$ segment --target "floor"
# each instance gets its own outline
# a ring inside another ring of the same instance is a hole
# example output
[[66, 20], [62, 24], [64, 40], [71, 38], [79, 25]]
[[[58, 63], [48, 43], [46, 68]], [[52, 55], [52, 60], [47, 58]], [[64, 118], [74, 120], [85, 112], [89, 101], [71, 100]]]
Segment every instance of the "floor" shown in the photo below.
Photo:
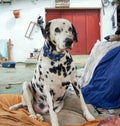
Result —
[[[35, 63], [30, 63], [26, 62], [28, 63], [16, 63], [16, 64], [15, 68], [3, 68], [1, 64], [0, 65], [0, 94], [12, 94], [10, 93], [15, 94], [20, 94], [22, 90], [22, 83], [25, 81], [30, 81], [32, 78], [35, 66]], [[73, 59], [78, 69], [77, 72], [79, 77], [81, 75], [84, 68], [86, 62], [88, 58], [88, 55], [82, 55], [78, 56], [73, 56]]]
[[14, 68], [3, 68], [1, 65], [0, 70], [0, 94], [11, 93], [16, 94], [20, 94], [22, 90], [21, 87], [22, 89], [22, 83], [25, 81], [30, 81], [33, 75], [34, 70], [35, 66], [35, 64], [30, 64], [29, 66], [25, 66], [27, 65], [23, 63], [16, 63], [16, 67]]

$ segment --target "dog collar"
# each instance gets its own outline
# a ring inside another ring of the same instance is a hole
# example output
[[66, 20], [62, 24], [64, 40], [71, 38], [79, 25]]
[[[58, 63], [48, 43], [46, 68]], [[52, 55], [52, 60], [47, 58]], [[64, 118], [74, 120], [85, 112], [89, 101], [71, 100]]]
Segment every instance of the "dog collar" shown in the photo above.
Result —
[[44, 54], [45, 58], [46, 56], [51, 59], [51, 60], [56, 61], [60, 60], [65, 54], [53, 54], [44, 43], [43, 50], [44, 50]]

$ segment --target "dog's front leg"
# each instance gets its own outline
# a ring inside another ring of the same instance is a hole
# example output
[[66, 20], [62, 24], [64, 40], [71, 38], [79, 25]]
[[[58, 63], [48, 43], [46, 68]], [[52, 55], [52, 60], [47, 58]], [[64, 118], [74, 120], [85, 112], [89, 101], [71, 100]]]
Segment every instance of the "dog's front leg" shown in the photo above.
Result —
[[30, 112], [30, 117], [34, 119], [40, 118], [39, 119], [43, 120], [42, 116], [41, 115], [37, 115], [34, 111], [33, 108], [33, 104], [32, 106], [33, 102], [33, 93], [31, 91], [30, 87], [30, 83], [24, 82], [23, 87], [23, 100], [27, 106], [28, 108], [29, 114]]
[[49, 106], [50, 119], [52, 124], [52, 126], [59, 126], [57, 115], [55, 111], [54, 112], [53, 104], [52, 97], [50, 93], [49, 86], [48, 87], [45, 83], [44, 90], [44, 91], [47, 97], [47, 102]]
[[28, 108], [29, 114], [30, 112], [30, 117], [35, 118], [37, 118], [35, 116], [35, 112], [34, 112], [32, 104], [33, 100], [33, 96], [31, 91], [30, 88], [30, 84], [26, 82], [24, 82], [23, 87], [23, 99], [25, 102]]
[[74, 82], [73, 85], [73, 87], [76, 93], [80, 100], [81, 110], [82, 108], [83, 114], [88, 121], [93, 120], [95, 119], [91, 113], [90, 113], [86, 104], [83, 97], [81, 90], [78, 85], [77, 82]]

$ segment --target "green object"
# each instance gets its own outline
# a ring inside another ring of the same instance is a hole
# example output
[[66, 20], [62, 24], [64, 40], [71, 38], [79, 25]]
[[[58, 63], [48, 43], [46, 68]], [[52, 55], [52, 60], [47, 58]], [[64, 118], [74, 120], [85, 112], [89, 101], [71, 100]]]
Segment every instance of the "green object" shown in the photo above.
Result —
[[0, 55], [2, 58], [7, 59], [8, 57], [8, 40], [4, 39], [1, 39], [0, 42]]
[[120, 4], [120, 0], [113, 0], [118, 4]]

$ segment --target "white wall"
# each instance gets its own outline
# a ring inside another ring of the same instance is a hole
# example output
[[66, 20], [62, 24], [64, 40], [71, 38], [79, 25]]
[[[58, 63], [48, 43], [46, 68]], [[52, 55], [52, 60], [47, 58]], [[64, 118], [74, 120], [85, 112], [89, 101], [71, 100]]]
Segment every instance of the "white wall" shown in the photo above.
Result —
[[[44, 42], [44, 40], [43, 38], [40, 30], [39, 27], [36, 27], [33, 32], [31, 36], [32, 39], [25, 38], [25, 33], [27, 29], [30, 22], [31, 21], [32, 21], [36, 22], [37, 18], [39, 15], [43, 16], [43, 17], [45, 21], [45, 8], [54, 8], [55, 6], [55, 1], [53, 0], [12, 0], [12, 4], [1, 4], [0, 7], [0, 39], [6, 39], [11, 38], [12, 42], [14, 45], [12, 49], [12, 60], [16, 62], [24, 62], [28, 56], [30, 52], [31, 52], [35, 49], [33, 48], [41, 48]], [[109, 34], [114, 33], [116, 29], [114, 29], [112, 28], [111, 19], [111, 14], [112, 14], [115, 7], [110, 4], [108, 7], [105, 7], [105, 14], [103, 14], [103, 9], [101, 9], [101, 20], [100, 24], [101, 28], [101, 38], [103, 41], [104, 36], [108, 35]], [[70, 7], [73, 8], [102, 8], [101, 1], [102, 0], [71, 0], [70, 3]], [[11, 11], [15, 9], [20, 9], [21, 14], [20, 17], [21, 18], [15, 19]]]
[[70, 0], [70, 7], [74, 7], [87, 8], [100, 8], [101, 6], [101, 0]]

